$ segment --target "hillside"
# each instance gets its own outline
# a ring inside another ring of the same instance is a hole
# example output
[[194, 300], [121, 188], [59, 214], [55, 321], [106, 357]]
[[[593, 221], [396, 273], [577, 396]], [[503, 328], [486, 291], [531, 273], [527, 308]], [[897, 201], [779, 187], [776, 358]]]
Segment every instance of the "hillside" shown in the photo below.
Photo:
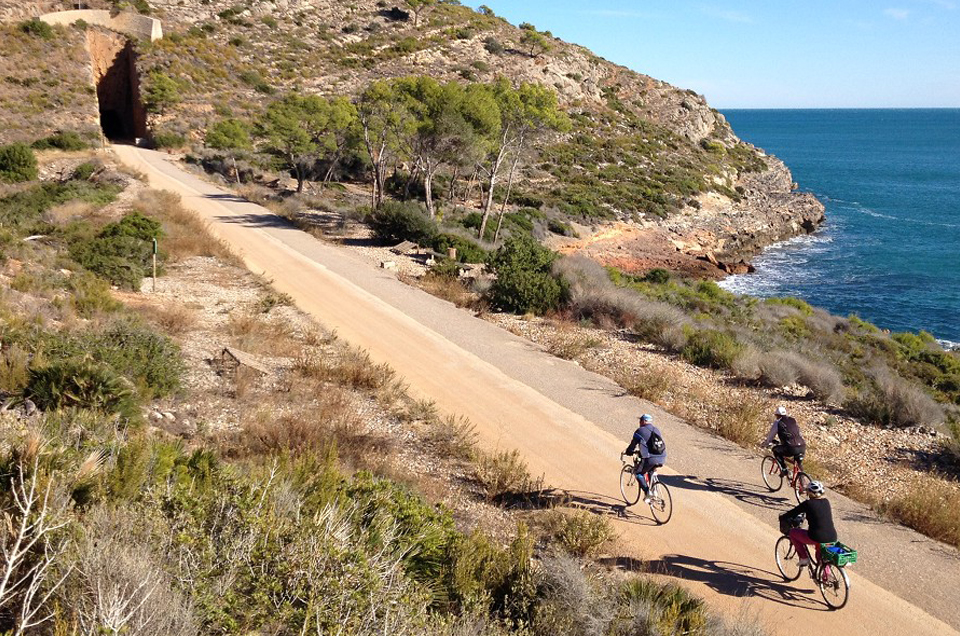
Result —
[[[438, 3], [418, 16], [378, 1], [227, 4], [162, 1], [149, 3], [150, 14], [162, 20], [166, 37], [154, 43], [137, 43], [137, 67], [146, 92], [160, 75], [175, 82], [178, 99], [148, 116], [152, 134], [199, 144], [211, 123], [228, 116], [253, 122], [268, 104], [290, 91], [354, 97], [374, 80], [426, 74], [440, 81], [491, 82], [502, 75], [513, 83], [532, 82], [553, 90], [572, 124], [568, 131], [544, 138], [520, 163], [521, 174], [511, 200], [565, 224], [573, 222], [580, 235], [593, 237], [591, 254], [599, 260], [639, 272], [654, 264], [710, 277], [747, 268], [743, 261], [771, 242], [811, 230], [822, 220], [823, 208], [810, 195], [794, 192], [790, 173], [781, 162], [738, 140], [723, 117], [700, 96], [603, 60], [582, 47], [560, 41], [530, 25], [513, 26], [495, 16], [454, 4]], [[27, 114], [19, 125], [0, 132], [0, 142], [38, 137], [66, 124], [39, 112]], [[30, 5], [0, 2], [0, 16], [22, 18]], [[617, 233], [596, 233], [618, 220], [637, 231], [625, 240]], [[26, 52], [17, 66], [20, 84], [36, 74]], [[90, 117], [77, 116], [77, 128], [90, 128]], [[68, 32], [56, 40], [78, 41], [80, 34]]]

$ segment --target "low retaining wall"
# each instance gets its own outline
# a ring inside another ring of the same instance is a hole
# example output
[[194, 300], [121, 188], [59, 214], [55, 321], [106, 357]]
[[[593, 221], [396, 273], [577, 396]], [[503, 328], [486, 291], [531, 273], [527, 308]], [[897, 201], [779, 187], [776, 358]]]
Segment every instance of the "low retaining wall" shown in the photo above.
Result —
[[69, 26], [80, 19], [91, 25], [101, 26], [127, 35], [152, 41], [158, 40], [163, 37], [161, 22], [157, 19], [130, 12], [124, 12], [114, 15], [105, 10], [72, 10], [50, 13], [40, 16], [40, 20], [51, 25]]

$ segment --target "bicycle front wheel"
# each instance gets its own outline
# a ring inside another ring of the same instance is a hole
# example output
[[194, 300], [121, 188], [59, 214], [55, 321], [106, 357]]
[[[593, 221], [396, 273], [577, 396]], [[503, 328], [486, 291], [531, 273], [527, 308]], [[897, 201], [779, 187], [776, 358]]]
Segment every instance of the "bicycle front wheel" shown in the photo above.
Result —
[[793, 581], [799, 578], [802, 571], [799, 561], [800, 557], [797, 553], [790, 539], [786, 536], [782, 536], [777, 542], [775, 548], [775, 556], [778, 569], [786, 581]]
[[769, 455], [764, 457], [761, 463], [761, 474], [765, 484], [771, 492], [779, 490], [782, 486], [783, 480], [783, 476], [779, 466], [774, 457]]
[[803, 496], [812, 480], [810, 476], [804, 472], [799, 472], [793, 484], [793, 488], [795, 497], [798, 503], [802, 503], [804, 499]]
[[650, 490], [650, 508], [655, 520], [661, 525], [666, 524], [672, 516], [672, 497], [669, 488], [661, 482], [657, 481], [652, 486]]
[[817, 571], [817, 584], [826, 603], [832, 609], [842, 609], [848, 601], [850, 582], [844, 568], [832, 564], [826, 563], [820, 566]]
[[631, 465], [624, 465], [620, 474], [620, 487], [623, 498], [627, 506], [635, 505], [640, 498], [641, 488], [634, 472], [634, 467]]

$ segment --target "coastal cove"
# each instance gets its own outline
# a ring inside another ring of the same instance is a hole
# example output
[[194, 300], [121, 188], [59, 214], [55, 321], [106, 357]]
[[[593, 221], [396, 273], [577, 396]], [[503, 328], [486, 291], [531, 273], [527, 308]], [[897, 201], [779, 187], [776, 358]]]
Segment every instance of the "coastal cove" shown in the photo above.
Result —
[[792, 110], [723, 110], [736, 135], [785, 161], [802, 191], [810, 191], [825, 205], [827, 220], [817, 232], [772, 246], [754, 259], [755, 273], [731, 276], [720, 284], [728, 290], [762, 297], [795, 296], [839, 315], [853, 314], [893, 331], [930, 331], [936, 338], [956, 344], [960, 338], [960, 109], [892, 109]]

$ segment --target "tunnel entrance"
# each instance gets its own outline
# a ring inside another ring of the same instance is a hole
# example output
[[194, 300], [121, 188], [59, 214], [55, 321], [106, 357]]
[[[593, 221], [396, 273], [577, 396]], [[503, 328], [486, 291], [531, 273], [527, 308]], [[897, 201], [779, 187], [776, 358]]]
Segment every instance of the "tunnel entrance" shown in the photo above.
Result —
[[136, 68], [136, 56], [131, 43], [125, 37], [113, 32], [90, 29], [88, 33], [88, 46], [90, 51], [99, 106], [100, 124], [104, 135], [111, 141], [132, 141], [138, 137], [146, 137], [146, 113], [139, 95], [139, 80]]

